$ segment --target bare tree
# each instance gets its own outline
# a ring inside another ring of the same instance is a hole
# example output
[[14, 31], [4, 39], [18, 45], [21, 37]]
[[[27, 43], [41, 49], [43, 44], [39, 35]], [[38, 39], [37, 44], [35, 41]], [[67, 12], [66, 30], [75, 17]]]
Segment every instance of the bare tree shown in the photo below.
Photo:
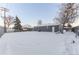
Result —
[[55, 20], [57, 20], [61, 25], [62, 23], [64, 27], [66, 23], [69, 25], [75, 21], [75, 19], [78, 15], [78, 11], [79, 5], [75, 3], [64, 3], [64, 5], [63, 3], [59, 13], [59, 17], [55, 18]]
[[[15, 17], [9, 16], [5, 17], [6, 20], [5, 21], [6, 27], [10, 28], [9, 27], [10, 25], [14, 23], [14, 19], [13, 18]], [[4, 17], [2, 16], [0, 17], [4, 19]]]
[[6, 18], [6, 24], [9, 29], [9, 27], [12, 23], [13, 25], [13, 18], [15, 17], [9, 16], [7, 17]]

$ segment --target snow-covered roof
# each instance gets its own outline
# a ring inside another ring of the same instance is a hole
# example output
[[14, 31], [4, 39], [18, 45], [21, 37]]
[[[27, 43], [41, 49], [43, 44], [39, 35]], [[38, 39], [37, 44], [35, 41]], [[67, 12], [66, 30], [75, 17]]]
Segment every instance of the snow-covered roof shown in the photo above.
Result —
[[32, 28], [31, 25], [25, 24], [27, 25], [22, 25], [22, 28]]
[[38, 26], [54, 26], [59, 24], [53, 23], [49, 23], [45, 24], [37, 25]]

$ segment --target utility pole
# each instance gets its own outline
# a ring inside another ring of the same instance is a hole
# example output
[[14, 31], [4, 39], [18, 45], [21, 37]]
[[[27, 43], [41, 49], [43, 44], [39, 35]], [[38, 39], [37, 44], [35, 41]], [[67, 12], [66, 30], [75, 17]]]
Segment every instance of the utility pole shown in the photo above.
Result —
[[4, 33], [8, 32], [6, 30], [6, 12], [10, 11], [6, 8], [2, 7], [0, 7], [0, 11], [2, 11], [4, 16], [3, 15], [4, 19]]

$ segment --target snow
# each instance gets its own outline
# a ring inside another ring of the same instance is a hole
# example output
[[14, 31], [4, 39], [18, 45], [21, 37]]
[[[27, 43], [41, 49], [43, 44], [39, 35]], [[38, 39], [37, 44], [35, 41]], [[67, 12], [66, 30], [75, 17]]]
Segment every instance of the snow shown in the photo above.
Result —
[[[3, 35], [0, 39], [0, 54], [8, 54], [12, 55], [10, 54], [17, 55], [60, 55], [64, 54], [62, 55], [71, 54], [69, 55], [74, 54], [79, 54], [79, 42], [78, 38], [75, 38], [75, 34], [71, 32], [66, 32], [63, 34], [57, 34], [53, 32], [16, 32], [14, 33], [7, 33]], [[73, 43], [73, 39], [75, 42], [76, 43]]]

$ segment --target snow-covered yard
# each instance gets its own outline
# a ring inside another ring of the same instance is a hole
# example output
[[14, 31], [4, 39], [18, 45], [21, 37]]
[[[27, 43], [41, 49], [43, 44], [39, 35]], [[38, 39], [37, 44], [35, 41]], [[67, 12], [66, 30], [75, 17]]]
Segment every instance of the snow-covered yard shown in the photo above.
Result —
[[[16, 54], [25, 55], [23, 54], [28, 55], [50, 55], [48, 54], [56, 55], [56, 54], [58, 55], [65, 54], [63, 55], [68, 54], [79, 54], [79, 39], [77, 38], [75, 38], [75, 34], [71, 32], [67, 32], [63, 34], [58, 34], [51, 32], [17, 32], [15, 33], [7, 33], [3, 35], [0, 39], [0, 54]], [[73, 43], [73, 40], [75, 40], [75, 43]]]

